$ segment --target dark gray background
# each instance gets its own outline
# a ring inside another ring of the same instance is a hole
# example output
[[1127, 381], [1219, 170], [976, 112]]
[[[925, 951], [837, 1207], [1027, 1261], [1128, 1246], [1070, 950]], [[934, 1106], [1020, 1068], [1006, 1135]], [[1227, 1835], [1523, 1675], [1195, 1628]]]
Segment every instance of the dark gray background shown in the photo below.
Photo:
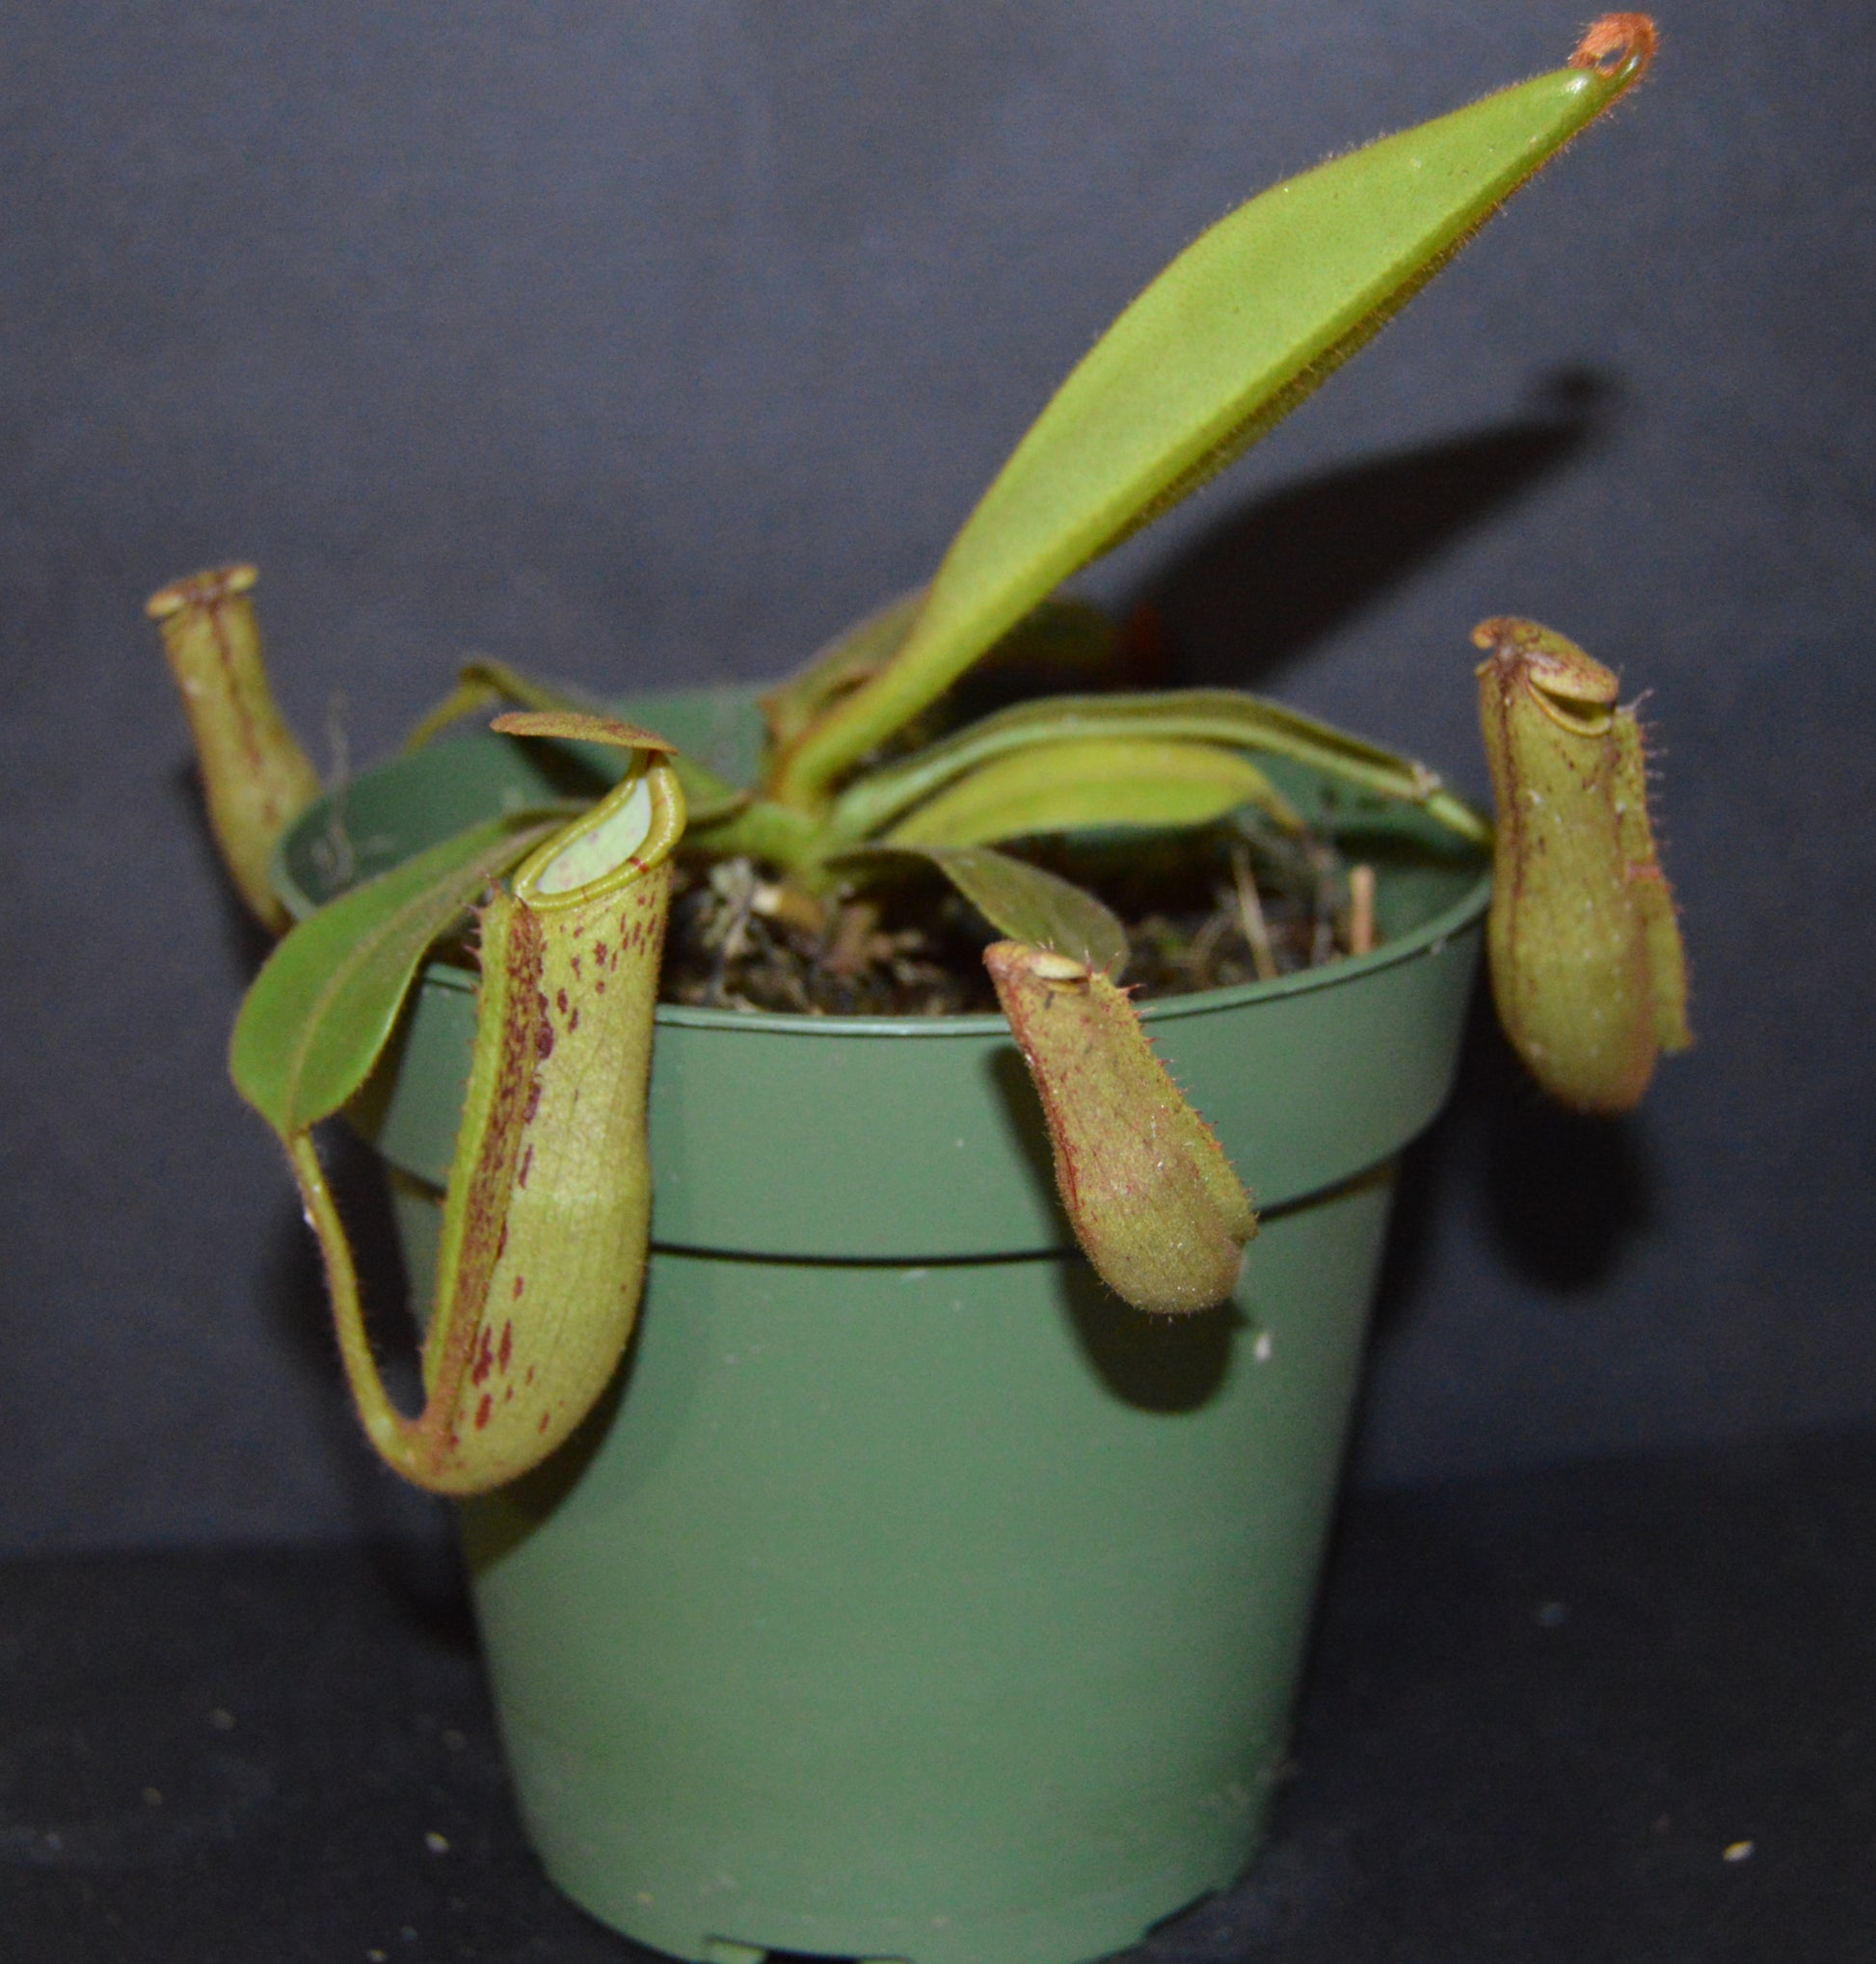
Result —
[[[1561, 61], [1581, 19], [1537, 0], [1223, 4], [621, 4], [562, 0], [491, 8], [71, 3], [13, 11], [0, 30], [0, 417], [4, 1009], [0, 1222], [0, 1543], [13, 1547], [413, 1530], [436, 1519], [367, 1464], [345, 1416], [309, 1256], [272, 1142], [225, 1085], [225, 1035], [257, 949], [228, 900], [197, 818], [183, 726], [140, 603], [165, 578], [235, 555], [256, 559], [282, 698], [323, 763], [339, 727], [356, 759], [387, 747], [471, 648], [614, 689], [770, 673], [889, 592], [919, 578], [1055, 381], [1160, 263], [1242, 197], [1327, 153]], [[1486, 612], [1528, 612], [1569, 632], [1649, 693], [1666, 754], [1659, 815], [1689, 927], [1700, 1042], [1630, 1122], [1576, 1123], [1541, 1110], [1480, 1018], [1457, 1106], [1411, 1166], [1359, 1450], [1363, 1476], [1390, 1480], [1827, 1424], [1876, 1412], [1874, 1122], [1864, 1030], [1876, 892], [1864, 797], [1873, 720], [1870, 327], [1876, 15], [1852, 0], [1704, 0], [1669, 13], [1655, 79], [1517, 203], [1400, 323], [1244, 465], [1093, 577], [1101, 597], [1160, 593], [1195, 677], [1253, 684], [1400, 743], [1479, 789], [1466, 632]]]

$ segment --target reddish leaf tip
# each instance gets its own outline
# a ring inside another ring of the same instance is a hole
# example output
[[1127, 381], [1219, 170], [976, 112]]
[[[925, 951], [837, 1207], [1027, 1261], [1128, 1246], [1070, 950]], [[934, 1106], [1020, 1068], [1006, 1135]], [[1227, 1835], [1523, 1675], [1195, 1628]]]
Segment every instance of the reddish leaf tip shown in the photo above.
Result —
[[1590, 25], [1567, 65], [1572, 67], [1590, 69], [1606, 78], [1641, 78], [1651, 63], [1660, 40], [1652, 17], [1637, 13], [1620, 13], [1601, 15]]

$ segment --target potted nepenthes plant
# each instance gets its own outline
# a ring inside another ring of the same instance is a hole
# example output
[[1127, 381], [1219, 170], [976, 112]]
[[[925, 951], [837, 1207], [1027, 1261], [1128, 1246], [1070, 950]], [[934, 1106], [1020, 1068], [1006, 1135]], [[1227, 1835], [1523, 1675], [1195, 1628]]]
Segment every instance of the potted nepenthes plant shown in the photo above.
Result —
[[[1238, 455], [1380, 327], [1511, 193], [1640, 77], [1655, 40], [1643, 15], [1595, 22], [1566, 67], [1321, 166], [1246, 204], [1183, 253], [1076, 367], [971, 515], [926, 587], [887, 605], [766, 694], [701, 690], [594, 704], [496, 662], [477, 662], [398, 759], [324, 792], [273, 705], [243, 566], [178, 580], [151, 601], [194, 727], [214, 827], [241, 893], [281, 940], [242, 1009], [230, 1059], [237, 1086], [282, 1139], [326, 1262], [343, 1363], [371, 1444], [406, 1478], [457, 1497], [497, 1704], [530, 1830], [561, 1886], [616, 1926], [677, 1954], [733, 1964], [767, 1950], [967, 1964], [1065, 1964], [1122, 1945], [1242, 1868], [1279, 1759], [1397, 1155], [1444, 1097], [1481, 931], [1504, 1025], [1546, 1089], [1582, 1110], [1624, 1110], [1686, 1032], [1678, 927], [1650, 836], [1641, 734], [1609, 670], [1548, 629], [1500, 618], [1475, 631], [1495, 825], [1390, 751], [1248, 694], [1113, 688], [1115, 629], [1059, 586]], [[425, 1328], [422, 1410], [400, 1411], [382, 1383], [313, 1127], [341, 1112], [386, 1157]], [[492, 733], [442, 734], [464, 713], [506, 701]]]

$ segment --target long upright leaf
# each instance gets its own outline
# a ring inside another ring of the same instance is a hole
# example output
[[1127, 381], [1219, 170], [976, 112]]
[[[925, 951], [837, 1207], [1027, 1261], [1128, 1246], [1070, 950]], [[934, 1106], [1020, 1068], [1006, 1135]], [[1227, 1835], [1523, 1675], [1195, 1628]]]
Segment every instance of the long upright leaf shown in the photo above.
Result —
[[900, 595], [847, 628], [823, 647], [802, 668], [762, 697], [760, 704], [771, 743], [781, 748], [793, 741], [818, 713], [842, 694], [869, 679], [901, 644], [925, 600], [924, 587]]
[[563, 812], [544, 820], [521, 813], [489, 820], [351, 891], [296, 926], [273, 952], [243, 1003], [230, 1044], [230, 1073], [240, 1093], [283, 1136], [301, 1132], [335, 1111], [362, 1086], [389, 1039], [415, 975], [430, 946], [486, 887], [566, 821]]
[[1202, 235], [1118, 319], [1060, 388], [957, 535], [939, 569], [918, 621], [891, 663], [805, 732], [773, 781], [778, 797], [814, 808], [834, 780], [925, 707], [1023, 613], [1071, 574], [1223, 467], [1318, 386], [1449, 259], [1487, 216], [1641, 74], [1652, 50], [1653, 30], [1643, 15], [1617, 15], [1595, 23], [1568, 67], [1319, 167], [1258, 197]]

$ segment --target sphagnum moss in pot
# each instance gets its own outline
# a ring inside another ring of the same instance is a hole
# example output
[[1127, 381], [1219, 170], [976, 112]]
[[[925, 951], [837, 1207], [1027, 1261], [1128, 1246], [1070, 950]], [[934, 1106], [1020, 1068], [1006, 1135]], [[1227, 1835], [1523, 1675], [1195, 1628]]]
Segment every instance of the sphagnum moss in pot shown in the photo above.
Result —
[[[1492, 982], [1506, 1028], [1549, 1090], [1580, 1109], [1622, 1110], [1685, 1035], [1678, 927], [1649, 837], [1641, 736], [1610, 672], [1555, 632], [1505, 618], [1475, 631], [1496, 830], [1422, 767], [1269, 702], [1226, 691], [1032, 697], [974, 715], [972, 688], [1053, 660], [1096, 671], [1111, 629], [1057, 586], [1233, 458], [1358, 347], [1518, 185], [1642, 74], [1654, 40], [1644, 16], [1595, 23], [1567, 67], [1281, 184], [1201, 236], [1115, 324], [1044, 410], [922, 590], [888, 605], [758, 700], [678, 695], [594, 707], [492, 663], [472, 667], [408, 754], [323, 797], [269, 695], [243, 567], [180, 580], [151, 602], [193, 720], [216, 829], [243, 894], [283, 939], [252, 989], [232, 1042], [235, 1082], [283, 1139], [326, 1259], [343, 1360], [371, 1443], [406, 1478], [459, 1497], [490, 1669], [526, 1820], [552, 1875], [592, 1912], [657, 1947], [721, 1964], [766, 1949], [962, 1964], [1066, 1964], [1117, 1947], [1239, 1871], [1260, 1830], [1306, 1626], [1397, 1154], [1443, 1098], [1488, 894]], [[421, 1413], [399, 1412], [382, 1388], [311, 1128], [341, 1110], [384, 1151], [415, 1273], [433, 1274]], [[455, 715], [507, 698], [494, 735], [430, 740]]]

